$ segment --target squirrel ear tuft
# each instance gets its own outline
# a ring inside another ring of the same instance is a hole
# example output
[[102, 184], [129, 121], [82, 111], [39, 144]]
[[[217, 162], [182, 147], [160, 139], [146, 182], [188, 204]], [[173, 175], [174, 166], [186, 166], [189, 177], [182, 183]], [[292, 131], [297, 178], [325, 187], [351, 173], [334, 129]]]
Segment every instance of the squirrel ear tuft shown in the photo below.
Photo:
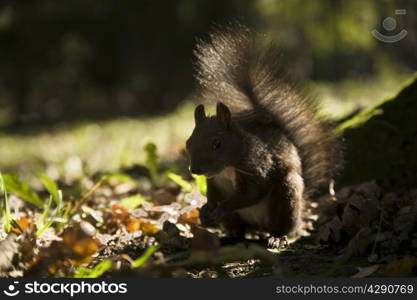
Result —
[[218, 102], [216, 108], [216, 116], [219, 121], [223, 123], [223, 124], [226, 128], [230, 128], [231, 118], [231, 113], [229, 109], [226, 105], [221, 102]]
[[195, 121], [195, 125], [201, 124], [202, 120], [203, 122], [206, 117], [205, 110], [205, 109], [203, 104], [199, 104], [195, 109], [194, 115]]

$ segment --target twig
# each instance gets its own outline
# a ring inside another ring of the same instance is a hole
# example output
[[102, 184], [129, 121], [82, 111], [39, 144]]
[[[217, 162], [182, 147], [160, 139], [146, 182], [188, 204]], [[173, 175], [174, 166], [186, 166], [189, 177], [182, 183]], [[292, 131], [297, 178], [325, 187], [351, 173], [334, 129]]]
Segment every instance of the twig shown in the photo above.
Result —
[[88, 199], [101, 185], [107, 178], [107, 176], [103, 176], [85, 195], [76, 203], [71, 211], [71, 216], [75, 215], [80, 210], [82, 206]]

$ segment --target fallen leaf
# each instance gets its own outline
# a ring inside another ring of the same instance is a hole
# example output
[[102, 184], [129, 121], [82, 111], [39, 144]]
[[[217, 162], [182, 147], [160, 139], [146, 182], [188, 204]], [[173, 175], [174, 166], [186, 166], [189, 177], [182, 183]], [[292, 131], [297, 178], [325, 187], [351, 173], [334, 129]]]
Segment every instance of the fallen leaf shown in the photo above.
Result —
[[137, 219], [133, 217], [129, 217], [126, 223], [127, 227], [129, 233], [132, 233], [138, 231], [140, 228], [140, 221]]
[[405, 257], [393, 261], [386, 265], [384, 269], [383, 274], [387, 275], [388, 276], [415, 276], [417, 273], [417, 257], [413, 256], [405, 256]]
[[[25, 231], [28, 227], [30, 225], [29, 229], [32, 230], [33, 230], [34, 226], [34, 224], [30, 222], [28, 218], [24, 217], [21, 217], [16, 223], [18, 224], [23, 231]], [[12, 231], [18, 234], [21, 234], [20, 230], [17, 228], [12, 228]]]
[[200, 224], [199, 211], [198, 209], [194, 209], [182, 215], [181, 215], [179, 219], [179, 222], [182, 223], [194, 225], [198, 225]]
[[353, 278], [362, 278], [367, 277], [371, 275], [376, 271], [378, 270], [379, 266], [379, 264], [377, 264], [367, 267], [362, 267], [364, 268], [358, 267], [358, 273], [357, 273], [351, 277]]
[[347, 246], [342, 250], [342, 254], [340, 258], [342, 260], [347, 260], [354, 256], [361, 255], [363, 255], [366, 251], [369, 246], [374, 240], [374, 238], [372, 234], [372, 230], [368, 227], [365, 227], [360, 230], [349, 242]]
[[155, 234], [161, 230], [154, 224], [144, 219], [141, 219], [140, 221], [140, 225], [139, 229], [143, 231], [144, 234], [151, 234], [149, 235]]
[[4, 240], [0, 241], [0, 274], [5, 270], [9, 268], [12, 264], [12, 259], [14, 255], [18, 252], [19, 245], [16, 241], [16, 236], [14, 233], [10, 233]]

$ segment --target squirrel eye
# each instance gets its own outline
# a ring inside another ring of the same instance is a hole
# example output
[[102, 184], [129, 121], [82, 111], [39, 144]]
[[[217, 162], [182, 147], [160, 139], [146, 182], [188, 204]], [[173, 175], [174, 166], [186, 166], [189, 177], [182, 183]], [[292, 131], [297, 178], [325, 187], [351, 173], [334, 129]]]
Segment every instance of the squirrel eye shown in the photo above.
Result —
[[221, 144], [220, 140], [218, 139], [214, 139], [213, 142], [212, 146], [214, 151], [215, 150], [216, 150], [220, 148]]

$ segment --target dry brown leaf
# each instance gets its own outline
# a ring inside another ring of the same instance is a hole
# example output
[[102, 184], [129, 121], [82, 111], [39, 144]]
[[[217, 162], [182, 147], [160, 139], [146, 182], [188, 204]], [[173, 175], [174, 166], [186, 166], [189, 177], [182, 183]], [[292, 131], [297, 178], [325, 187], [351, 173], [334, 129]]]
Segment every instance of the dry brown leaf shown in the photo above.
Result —
[[367, 277], [371, 275], [376, 271], [378, 270], [379, 266], [378, 264], [367, 267], [362, 267], [364, 268], [358, 267], [358, 273], [357, 273], [351, 277], [353, 278], [362, 278]]
[[342, 223], [345, 230], [348, 233], [349, 237], [353, 237], [360, 229], [361, 225], [359, 221], [360, 215], [360, 209], [355, 206], [351, 204], [347, 204], [344, 208], [342, 216]]
[[341, 259], [345, 260], [349, 259], [354, 256], [361, 255], [365, 252], [368, 247], [374, 240], [374, 238], [372, 234], [372, 230], [368, 227], [364, 227], [350, 240], [348, 245], [343, 249]]
[[198, 225], [200, 224], [199, 211], [198, 209], [194, 209], [180, 216], [179, 221], [179, 223], [183, 223], [193, 225]]
[[140, 221], [137, 219], [133, 217], [129, 217], [127, 221], [127, 228], [129, 233], [132, 233], [138, 231], [140, 228]]
[[76, 262], [83, 262], [89, 259], [92, 255], [96, 253], [101, 245], [100, 241], [96, 238], [90, 235], [92, 233], [82, 230], [87, 226], [81, 226], [80, 223], [76, 223], [71, 227], [65, 230], [62, 236], [62, 242], [55, 243], [55, 247], [58, 247], [59, 252], [63, 253], [63, 256], [71, 259]]
[[342, 232], [343, 227], [341, 222], [339, 218], [337, 217], [335, 217], [330, 224], [331, 238], [332, 236], [333, 241], [338, 242], [339, 242], [341, 238]]
[[[138, 219], [132, 216], [123, 206], [117, 204], [113, 204], [111, 208], [112, 208], [112, 212], [110, 216], [106, 220], [106, 228], [111, 231], [116, 230], [122, 228], [126, 228], [129, 233], [137, 232], [141, 228], [141, 223], [147, 223], [141, 220], [143, 219]], [[147, 232], [153, 231], [145, 224], [144, 227]]]
[[122, 206], [117, 204], [113, 204], [111, 208], [112, 208], [112, 214], [114, 218], [123, 221], [128, 215], [128, 211]]
[[18, 252], [19, 245], [16, 241], [16, 236], [14, 233], [10, 233], [4, 240], [0, 241], [0, 274], [5, 270], [9, 268], [12, 264], [12, 260], [14, 255]]
[[[32, 231], [35, 225], [29, 221], [29, 219], [25, 217], [22, 217], [16, 222], [24, 232], [30, 225], [29, 229]], [[21, 234], [20, 230], [17, 228], [12, 228], [12, 231], [18, 234]]]
[[384, 269], [383, 274], [387, 275], [388, 276], [415, 276], [417, 273], [417, 257], [413, 256], [405, 256], [405, 257], [393, 261], [386, 265]]
[[410, 206], [401, 207], [403, 208], [399, 209], [394, 219], [393, 225], [395, 231], [399, 233], [407, 234], [412, 233], [417, 221], [416, 217], [417, 215], [417, 205], [413, 206], [409, 205]]
[[139, 228], [144, 234], [151, 235], [158, 233], [160, 230], [157, 226], [157, 225], [150, 222], [145, 219], [141, 219], [139, 220], [140, 224]]

